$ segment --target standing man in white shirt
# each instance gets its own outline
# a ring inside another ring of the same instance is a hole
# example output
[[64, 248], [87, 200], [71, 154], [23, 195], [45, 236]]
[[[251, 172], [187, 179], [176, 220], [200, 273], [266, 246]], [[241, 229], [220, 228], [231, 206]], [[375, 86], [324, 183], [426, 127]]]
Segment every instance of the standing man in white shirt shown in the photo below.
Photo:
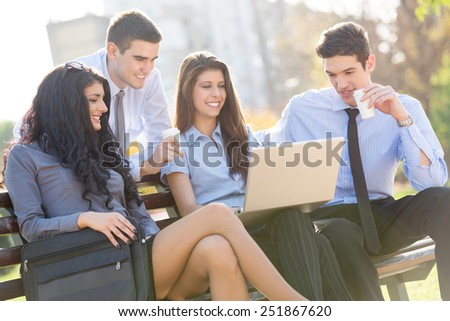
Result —
[[[130, 148], [127, 153], [124, 147], [125, 157], [130, 161], [131, 171], [134, 180], [139, 180], [142, 176], [159, 172], [160, 168], [164, 163], [173, 159], [178, 153], [173, 143], [173, 136], [161, 142], [161, 132], [166, 129], [172, 127], [168, 107], [168, 103], [161, 79], [160, 72], [155, 66], [155, 62], [158, 56], [162, 35], [153, 21], [145, 14], [136, 10], [129, 10], [120, 13], [111, 19], [107, 32], [105, 47], [90, 55], [75, 59], [75, 61], [96, 69], [108, 80], [111, 90], [111, 107], [109, 123], [118, 140], [123, 143], [125, 147], [136, 146], [138, 150]], [[124, 129], [119, 133], [117, 112], [118, 104], [118, 94], [122, 96], [122, 113]], [[20, 139], [20, 124], [18, 124], [14, 131], [16, 142]]]
[[162, 35], [153, 21], [142, 12], [135, 10], [131, 10], [120, 13], [112, 18], [108, 28], [105, 48], [101, 49], [93, 54], [76, 60], [100, 71], [107, 79], [111, 88], [111, 102], [110, 125], [114, 132], [118, 135], [116, 113], [118, 94], [122, 89], [124, 91], [123, 102], [125, 130], [126, 137], [117, 137], [119, 141], [139, 143], [139, 153], [134, 153], [128, 157], [131, 163], [134, 180], [138, 180], [144, 175], [158, 172], [163, 163], [172, 159], [173, 150], [168, 150], [173, 147], [169, 142], [161, 143], [161, 132], [166, 129], [172, 127], [168, 109], [168, 105], [159, 70], [155, 66], [155, 62], [158, 56]]
[[[442, 187], [447, 182], [448, 176], [443, 150], [419, 101], [408, 95], [396, 93], [391, 86], [371, 82], [371, 75], [375, 67], [375, 56], [371, 53], [366, 30], [356, 23], [346, 22], [336, 25], [323, 32], [316, 51], [322, 62], [331, 87], [318, 90], [310, 90], [293, 97], [283, 112], [282, 118], [275, 127], [266, 132], [271, 142], [291, 142], [332, 137], [346, 137], [348, 141], [342, 152], [343, 163], [340, 168], [334, 199], [324, 206], [309, 213], [309, 217], [315, 223], [317, 232], [325, 236], [330, 240], [347, 286], [354, 300], [383, 300], [379, 285], [377, 271], [370, 259], [369, 255], [393, 252], [428, 235], [436, 242], [435, 252], [442, 300], [450, 300], [450, 188]], [[400, 163], [413, 188], [420, 193], [397, 199], [392, 198], [395, 173]], [[362, 119], [353, 92], [363, 88], [362, 101], [367, 101], [375, 116], [367, 119]]]

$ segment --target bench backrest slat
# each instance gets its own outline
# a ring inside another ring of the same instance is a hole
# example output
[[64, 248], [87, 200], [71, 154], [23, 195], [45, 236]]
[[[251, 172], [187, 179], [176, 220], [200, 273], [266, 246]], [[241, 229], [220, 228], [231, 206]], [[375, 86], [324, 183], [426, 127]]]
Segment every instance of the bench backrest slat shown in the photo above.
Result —
[[141, 196], [143, 201], [145, 205], [148, 210], [152, 209], [165, 208], [174, 206], [175, 202], [171, 193], [172, 192], [161, 192], [157, 194], [155, 194], [145, 195]]
[[10, 217], [4, 217], [0, 219], [0, 235], [3, 234], [19, 233], [19, 230], [17, 222], [14, 218]]
[[11, 265], [20, 263], [21, 261], [21, 250], [22, 246], [21, 245], [17, 245], [17, 246], [10, 247], [8, 248], [4, 248], [0, 250], [0, 267], [3, 267]]
[[0, 283], [0, 299], [1, 301], [8, 300], [20, 297], [24, 295], [24, 291], [23, 284], [21, 279], [13, 279], [15, 280], [11, 280]]
[[3, 190], [4, 191], [0, 191], [0, 208], [5, 208], [12, 207], [12, 203], [8, 193], [7, 192]]

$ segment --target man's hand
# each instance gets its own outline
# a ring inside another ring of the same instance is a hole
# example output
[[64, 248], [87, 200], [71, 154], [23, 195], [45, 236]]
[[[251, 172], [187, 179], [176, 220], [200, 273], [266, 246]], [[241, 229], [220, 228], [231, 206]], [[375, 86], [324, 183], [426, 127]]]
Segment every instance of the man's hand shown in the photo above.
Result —
[[371, 108], [375, 107], [382, 112], [391, 115], [398, 123], [408, 118], [408, 113], [398, 98], [396, 93], [391, 86], [384, 86], [375, 83], [371, 83], [363, 89], [365, 93], [361, 100], [369, 99], [369, 103], [368, 107]]
[[[375, 83], [371, 83], [363, 89], [365, 93], [361, 100], [371, 99], [369, 101], [369, 107], [375, 108], [375, 107], [383, 113], [391, 115], [398, 123], [405, 120], [410, 116], [398, 98], [396, 93], [391, 86], [384, 86]], [[429, 166], [431, 163], [430, 159], [428, 158], [422, 150], [420, 150], [420, 164], [422, 165]]]
[[180, 156], [184, 156], [184, 154], [180, 147], [178, 140], [173, 136], [169, 136], [161, 141], [158, 145], [153, 154], [148, 160], [144, 162], [141, 168], [140, 173], [141, 177], [146, 175], [158, 173], [164, 164], [171, 161]]

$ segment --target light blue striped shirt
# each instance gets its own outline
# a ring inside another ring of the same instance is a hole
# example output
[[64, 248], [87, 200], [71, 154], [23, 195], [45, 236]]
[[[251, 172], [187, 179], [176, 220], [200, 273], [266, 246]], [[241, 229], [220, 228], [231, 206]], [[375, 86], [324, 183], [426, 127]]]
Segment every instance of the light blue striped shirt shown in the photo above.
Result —
[[[364, 120], [358, 115], [356, 119], [358, 127], [358, 134], [362, 161], [370, 199], [379, 199], [393, 195], [393, 184], [396, 171], [401, 161], [403, 161], [403, 169], [413, 188], [419, 191], [429, 187], [445, 185], [448, 177], [447, 168], [443, 158], [445, 154], [419, 101], [407, 95], [399, 95], [400, 101], [414, 120], [414, 124], [407, 127], [399, 127], [393, 117], [383, 113], [376, 109], [376, 117]], [[256, 136], [261, 139], [265, 135], [264, 139], [276, 143], [301, 141], [326, 138], [326, 133], [330, 132], [332, 137], [347, 137], [347, 130], [348, 116], [345, 109], [350, 107], [340, 98], [332, 87], [319, 90], [310, 90], [292, 98], [283, 112], [282, 117], [274, 127], [262, 132], [258, 132]], [[350, 167], [344, 164], [340, 169], [334, 199], [326, 205], [332, 205], [346, 203], [356, 203], [356, 199]], [[420, 165], [420, 149], [431, 161], [431, 166]], [[345, 164], [350, 164], [347, 143], [342, 149], [342, 158]]]
[[[219, 124], [215, 129], [212, 135], [212, 139], [201, 133], [193, 126], [185, 132], [180, 135], [180, 143], [184, 152], [184, 156], [166, 164], [161, 170], [161, 180], [167, 184], [167, 175], [176, 172], [180, 172], [186, 174], [190, 179], [194, 193], [196, 197], [197, 204], [204, 205], [213, 202], [219, 202], [231, 207], [243, 207], [245, 191], [245, 183], [241, 175], [237, 174], [230, 178], [227, 157]], [[248, 129], [249, 137], [249, 141], [253, 147], [258, 145], [255, 140], [249, 127]]]

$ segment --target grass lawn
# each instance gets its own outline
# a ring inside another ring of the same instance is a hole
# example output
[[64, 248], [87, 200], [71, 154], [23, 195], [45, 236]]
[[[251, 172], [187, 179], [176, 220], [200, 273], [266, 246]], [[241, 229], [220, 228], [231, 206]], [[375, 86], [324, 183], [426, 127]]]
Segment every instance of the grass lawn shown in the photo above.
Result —
[[[439, 290], [437, 274], [436, 266], [435, 266], [426, 280], [406, 283], [406, 286], [409, 298], [412, 301], [441, 301]], [[389, 300], [389, 296], [387, 292], [386, 286], [382, 286], [382, 290], [385, 300]]]
[[[434, 267], [426, 280], [411, 282], [406, 283], [407, 292], [411, 301], [432, 301], [441, 300], [440, 296], [436, 265]], [[417, 193], [409, 185], [403, 186], [395, 186], [396, 193], [395, 191], [394, 197], [397, 199], [407, 195], [411, 195]], [[389, 296], [387, 291], [386, 286], [382, 286], [382, 290], [385, 300], [389, 300]]]
[[[13, 266], [5, 268], [0, 268], [0, 283], [8, 280], [17, 278], [20, 275], [19, 270], [19, 266], [18, 264]], [[24, 301], [25, 299], [25, 297], [21, 297], [11, 300], [12, 301]]]

